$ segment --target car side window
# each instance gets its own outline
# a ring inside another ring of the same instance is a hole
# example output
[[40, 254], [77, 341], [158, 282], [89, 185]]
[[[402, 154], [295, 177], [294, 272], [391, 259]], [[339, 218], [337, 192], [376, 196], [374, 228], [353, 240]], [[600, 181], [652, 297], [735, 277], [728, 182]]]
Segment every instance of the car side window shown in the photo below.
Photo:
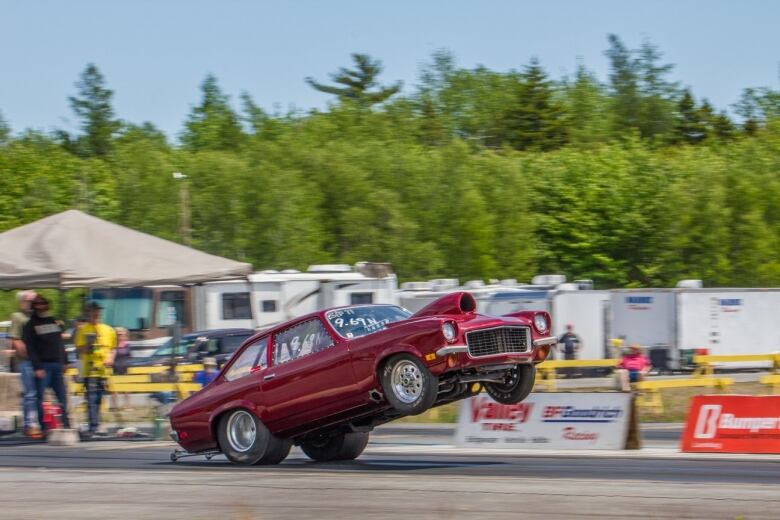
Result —
[[253, 368], [258, 367], [265, 368], [267, 365], [267, 353], [268, 337], [266, 336], [249, 345], [242, 351], [237, 359], [230, 367], [224, 376], [227, 381], [232, 381], [250, 374]]
[[275, 365], [282, 364], [326, 349], [334, 345], [332, 338], [319, 319], [315, 318], [295, 325], [274, 335], [273, 361]]

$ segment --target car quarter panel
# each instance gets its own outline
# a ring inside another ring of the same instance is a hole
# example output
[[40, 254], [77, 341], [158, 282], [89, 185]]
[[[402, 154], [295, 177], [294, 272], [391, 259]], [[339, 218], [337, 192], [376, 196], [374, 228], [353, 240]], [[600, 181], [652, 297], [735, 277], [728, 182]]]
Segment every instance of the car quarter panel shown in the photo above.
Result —
[[261, 371], [233, 381], [227, 381], [220, 379], [176, 406], [176, 413], [171, 416], [172, 428], [178, 432], [181, 445], [189, 451], [200, 451], [216, 447], [216, 440], [213, 435], [214, 420], [224, 411], [239, 408], [245, 408], [253, 412], [262, 420], [267, 415], [260, 392], [260, 379]]

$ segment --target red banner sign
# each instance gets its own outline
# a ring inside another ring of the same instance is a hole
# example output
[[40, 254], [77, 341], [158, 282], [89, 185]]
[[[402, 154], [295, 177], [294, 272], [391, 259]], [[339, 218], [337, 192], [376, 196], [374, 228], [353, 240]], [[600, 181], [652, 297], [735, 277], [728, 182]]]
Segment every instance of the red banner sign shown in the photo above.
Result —
[[687, 452], [773, 453], [780, 453], [780, 396], [705, 395], [693, 397], [681, 445], [682, 451]]

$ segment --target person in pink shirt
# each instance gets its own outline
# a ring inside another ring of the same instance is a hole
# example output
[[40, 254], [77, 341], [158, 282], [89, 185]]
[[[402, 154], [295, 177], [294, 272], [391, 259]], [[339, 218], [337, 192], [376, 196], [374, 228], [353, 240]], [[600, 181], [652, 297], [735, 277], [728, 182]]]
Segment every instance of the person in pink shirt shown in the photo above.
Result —
[[623, 391], [630, 391], [630, 383], [635, 383], [644, 379], [644, 376], [648, 373], [652, 366], [648, 358], [643, 354], [641, 346], [637, 344], [632, 344], [629, 348], [629, 352], [624, 354], [617, 366], [621, 385]]

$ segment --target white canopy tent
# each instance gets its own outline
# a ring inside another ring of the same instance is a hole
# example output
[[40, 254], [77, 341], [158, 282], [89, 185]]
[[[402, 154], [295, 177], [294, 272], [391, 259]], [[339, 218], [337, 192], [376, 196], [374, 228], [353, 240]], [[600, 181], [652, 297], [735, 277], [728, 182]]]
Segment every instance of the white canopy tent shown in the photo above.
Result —
[[136, 287], [152, 285], [184, 285], [244, 277], [251, 273], [251, 265], [212, 255], [103, 220], [76, 210], [68, 210], [0, 234], [0, 289], [29, 288], [93, 288]]

